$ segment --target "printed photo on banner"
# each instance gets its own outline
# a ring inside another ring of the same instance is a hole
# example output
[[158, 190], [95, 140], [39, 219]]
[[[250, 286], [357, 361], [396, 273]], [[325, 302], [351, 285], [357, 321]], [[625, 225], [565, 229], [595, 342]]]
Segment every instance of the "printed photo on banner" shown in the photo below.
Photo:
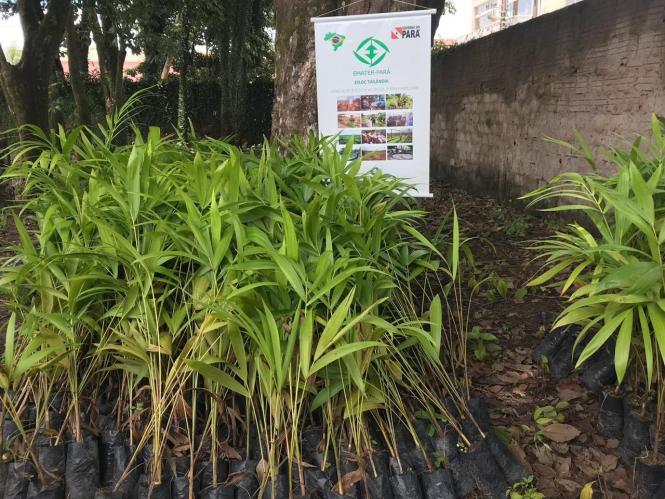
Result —
[[368, 130], [362, 130], [362, 144], [384, 144], [387, 142], [385, 129], [372, 129]]
[[[360, 158], [361, 153], [361, 149], [360, 146], [353, 146], [347, 161], [352, 161], [357, 159]], [[345, 151], [345, 146], [340, 146], [338, 148], [338, 152], [342, 155]]]
[[389, 128], [387, 131], [387, 135], [388, 143], [395, 144], [401, 143], [405, 143], [409, 144], [413, 142], [413, 128]]
[[358, 146], [361, 142], [361, 129], [347, 129], [342, 131], [338, 137], [338, 143], [341, 145], [345, 145], [351, 141]]
[[385, 127], [386, 125], [386, 112], [373, 112], [371, 113], [363, 113], [361, 119], [362, 127], [366, 128]]
[[386, 99], [385, 95], [363, 95], [361, 98], [361, 107], [363, 111], [372, 110], [386, 110]]
[[413, 109], [413, 97], [407, 94], [403, 94], [391, 94], [387, 95], [386, 100], [386, 108], [389, 110], [409, 110]]
[[397, 111], [389, 111], [387, 117], [387, 127], [400, 127], [413, 126], [413, 112]]
[[338, 114], [338, 128], [359, 128], [361, 125], [361, 115], [359, 114], [343, 113], [345, 114]]
[[361, 96], [348, 96], [350, 97], [339, 98], [337, 101], [337, 112], [352, 112], [361, 110]]
[[387, 145], [387, 158], [390, 160], [413, 160], [413, 145]]
[[386, 161], [386, 145], [380, 145], [362, 144], [362, 161]]

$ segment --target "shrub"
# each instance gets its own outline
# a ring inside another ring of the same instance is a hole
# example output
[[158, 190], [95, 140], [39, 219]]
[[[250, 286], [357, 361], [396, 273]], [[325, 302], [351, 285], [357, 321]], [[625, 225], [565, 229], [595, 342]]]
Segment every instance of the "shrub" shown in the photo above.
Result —
[[[575, 345], [585, 342], [576, 366], [583, 363], [609, 341], [616, 341], [614, 353], [617, 378], [620, 384], [630, 368], [637, 372], [649, 391], [654, 384], [658, 395], [658, 428], [662, 428], [665, 383], [663, 376], [665, 365], [665, 274], [663, 264], [665, 237], [665, 204], [663, 170], [665, 155], [665, 140], [662, 121], [654, 116], [652, 123], [652, 141], [648, 143], [641, 137], [627, 150], [615, 148], [608, 152], [608, 159], [616, 166], [617, 172], [611, 175], [567, 173], [555, 178], [546, 186], [527, 195], [532, 204], [553, 201], [560, 204], [545, 211], [567, 211], [586, 222], [572, 223], [564, 230], [534, 246], [549, 267], [529, 285], [540, 285], [563, 276], [556, 284], [561, 286], [561, 294], [569, 293], [570, 305], [560, 314], [553, 328], [577, 323], [583, 327]], [[588, 145], [582, 141], [580, 152], [596, 171], [596, 163]]]

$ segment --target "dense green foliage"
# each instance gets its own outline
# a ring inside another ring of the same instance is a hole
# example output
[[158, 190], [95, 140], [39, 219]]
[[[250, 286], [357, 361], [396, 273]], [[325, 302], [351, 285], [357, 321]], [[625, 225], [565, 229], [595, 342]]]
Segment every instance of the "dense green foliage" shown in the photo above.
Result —
[[[584, 327], [576, 343], [586, 342], [576, 365], [583, 363], [609, 341], [615, 341], [615, 362], [617, 378], [620, 383], [632, 367], [648, 391], [654, 385], [659, 396], [658, 412], [662, 417], [665, 365], [665, 268], [662, 261], [665, 248], [665, 180], [663, 173], [665, 158], [665, 139], [662, 121], [654, 116], [652, 123], [652, 141], [639, 139], [628, 149], [614, 148], [606, 155], [617, 169], [613, 175], [566, 173], [552, 180], [549, 185], [528, 195], [532, 204], [547, 201], [557, 201], [559, 205], [547, 210], [572, 212], [581, 222], [570, 224], [567, 229], [537, 244], [535, 248], [547, 262], [549, 268], [529, 284], [540, 285], [564, 275], [559, 283], [562, 294], [570, 292], [570, 302], [553, 327], [578, 324]], [[580, 138], [581, 152], [595, 171], [597, 165], [589, 146]]]
[[[263, 442], [262, 453], [271, 473], [287, 458], [300, 464], [300, 433], [307, 420], [325, 427], [327, 445], [338, 459], [341, 447], [363, 457], [372, 446], [367, 423], [371, 419], [387, 436], [398, 422], [409, 427], [415, 409], [431, 414], [434, 426], [439, 414], [459, 428], [441, 401], [447, 395], [464, 415], [463, 391], [455, 373], [461, 364], [457, 332], [465, 321], [446, 304], [455, 291], [460, 242], [455, 216], [435, 244], [416, 229], [424, 214], [410, 207], [407, 184], [379, 172], [359, 173], [360, 161], [347, 162], [327, 140], [293, 141], [281, 154], [274, 143], [247, 154], [223, 141], [208, 139], [185, 143], [151, 128], [145, 137], [134, 127], [132, 145], [113, 145], [123, 123], [117, 116], [98, 132], [83, 128], [47, 135], [34, 128], [34, 140], [13, 148], [14, 165], [4, 176], [23, 182], [23, 200], [15, 220], [22, 242], [2, 268], [2, 289], [12, 309], [0, 379], [2, 406], [21, 427], [21, 412], [30, 402], [37, 406], [36, 428], [48, 427], [48, 408], [54, 399], [65, 401], [68, 416], [64, 429], [78, 440], [92, 415], [85, 401], [113, 400], [113, 418], [139, 448], [150, 442], [156, 456], [177, 452], [198, 452], [193, 438], [203, 428], [215, 455], [228, 451], [228, 438], [237, 443], [246, 433], [239, 428], [256, 426]], [[22, 428], [24, 443], [38, 436], [32, 428]], [[159, 481], [161, 460], [153, 460], [152, 476]], [[51, 429], [62, 438], [63, 428]], [[22, 452], [18, 443], [9, 450]]]
[[[190, 117], [201, 125], [197, 130], [207, 131], [217, 137], [237, 135], [240, 141], [259, 142], [270, 129], [269, 118], [272, 104], [274, 65], [274, 47], [270, 28], [274, 26], [272, 1], [260, 0], [191, 1], [187, 0], [53, 0], [41, 2], [19, 2], [0, 0], [0, 16], [15, 14], [20, 17], [25, 41], [23, 50], [7, 64], [0, 60], [0, 132], [26, 124], [55, 129], [60, 123], [68, 130], [79, 125], [92, 125], [117, 110], [132, 92], [161, 82], [160, 93], [168, 97], [168, 109], [160, 112], [150, 124], [176, 126], [181, 133], [187, 130]], [[136, 68], [128, 70], [125, 63], [130, 53], [142, 54], [144, 61]], [[93, 40], [96, 54], [95, 69], [91, 74], [89, 65]], [[66, 48], [66, 62], [59, 64], [57, 54], [63, 53]], [[30, 95], [19, 90], [29, 86], [34, 90]], [[128, 81], [128, 74], [141, 84]], [[40, 59], [53, 52], [46, 62]]]
[[[223, 129], [220, 115], [221, 103], [221, 91], [219, 83], [213, 77], [203, 74], [190, 82], [188, 89], [188, 109], [187, 116], [197, 133], [203, 136], [219, 137], [226, 133], [232, 133], [231, 142], [239, 144], [253, 144], [260, 143], [264, 137], [270, 135], [273, 94], [273, 79], [266, 76], [254, 79], [247, 85], [247, 101], [243, 111], [243, 120]], [[130, 96], [142, 92], [149, 88], [149, 95], [144, 95], [141, 106], [142, 112], [135, 117], [136, 124], [142, 129], [146, 129], [150, 124], [171, 132], [176, 129], [178, 116], [178, 93], [179, 81], [177, 77], [172, 77], [151, 86], [143, 80], [139, 81], [124, 80], [124, 94]], [[69, 131], [78, 126], [75, 103], [67, 81], [52, 85], [54, 97], [51, 103], [51, 114]], [[97, 78], [90, 78], [86, 83], [87, 93], [90, 99], [90, 112], [94, 122], [103, 121], [105, 114], [101, 86]], [[16, 126], [6, 106], [2, 94], [0, 94], [0, 133], [12, 129]], [[0, 134], [0, 148], [5, 137]]]

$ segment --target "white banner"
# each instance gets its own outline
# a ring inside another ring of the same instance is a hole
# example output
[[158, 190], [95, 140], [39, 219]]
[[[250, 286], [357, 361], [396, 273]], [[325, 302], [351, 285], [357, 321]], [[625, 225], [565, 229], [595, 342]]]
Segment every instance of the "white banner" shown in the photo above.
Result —
[[429, 196], [431, 32], [431, 16], [436, 10], [427, 10], [363, 15], [314, 18], [319, 134], [326, 135], [338, 135], [338, 148], [342, 148], [350, 141], [354, 141], [352, 158], [361, 157], [363, 171], [378, 168], [387, 173], [406, 179], [415, 186], [418, 196]]

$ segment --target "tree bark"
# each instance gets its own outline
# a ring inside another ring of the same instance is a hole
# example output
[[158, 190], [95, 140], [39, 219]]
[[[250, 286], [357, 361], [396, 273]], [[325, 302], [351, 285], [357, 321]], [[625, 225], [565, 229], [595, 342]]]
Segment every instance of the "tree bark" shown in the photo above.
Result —
[[58, 126], [65, 123], [65, 116], [61, 106], [57, 104], [65, 97], [67, 84], [63, 66], [59, 58], [57, 56], [53, 64], [53, 70], [49, 84], [49, 128], [57, 130]]
[[257, 3], [257, 0], [236, 0], [236, 7], [234, 19], [235, 23], [233, 30], [233, 37], [231, 43], [230, 63], [231, 62], [229, 74], [230, 76], [229, 85], [231, 121], [234, 125], [236, 130], [241, 131], [245, 130], [247, 89], [248, 81], [246, 67], [246, 60], [247, 38], [249, 34], [252, 11], [253, 4]]
[[[138, 20], [139, 32], [143, 34], [143, 40], [141, 45], [144, 53], [144, 61], [141, 67], [144, 81], [150, 84], [166, 79], [163, 75], [165, 65], [172, 65], [172, 58], [165, 46], [168, 46], [165, 39], [168, 35], [164, 34], [168, 26], [166, 18], [162, 15], [161, 11], [156, 13], [153, 8], [146, 8], [142, 13]], [[154, 7], [149, 2], [147, 7]]]
[[[77, 111], [78, 123], [81, 125], [92, 125], [88, 96], [86, 89], [86, 83], [88, 71], [87, 58], [87, 46], [84, 51], [83, 45], [85, 42], [82, 38], [79, 30], [74, 23], [74, 13], [72, 12], [69, 17], [66, 29], [66, 38], [67, 52], [69, 64], [69, 77]], [[82, 66], [82, 61], [85, 61], [85, 66]], [[84, 20], [80, 21], [83, 25]], [[85, 52], [85, 58], [82, 56]]]
[[96, 6], [97, 19], [92, 24], [92, 31], [99, 57], [100, 77], [107, 115], [113, 114], [122, 104], [124, 100], [124, 90], [123, 86], [124, 74], [124, 64], [126, 56], [127, 45], [120, 22], [115, 17], [114, 6], [112, 0], [88, 0], [86, 2]]
[[245, 115], [248, 80], [246, 68], [246, 53], [248, 38], [251, 34], [252, 27], [253, 10], [257, 5], [259, 0], [231, 0], [224, 3], [224, 19], [219, 38], [220, 58], [222, 67], [220, 83], [221, 89], [221, 125], [222, 135], [226, 135], [234, 131], [243, 131], [246, 122]]
[[[317, 128], [315, 63], [314, 48], [314, 30], [310, 18], [338, 8], [345, 3], [341, 0], [301, 0], [296, 2], [292, 0], [275, 0], [276, 48], [276, 63], [275, 96], [273, 108], [272, 136], [287, 136], [293, 134], [304, 134]], [[390, 0], [367, 0], [328, 15], [347, 15], [412, 10], [414, 6]], [[438, 25], [440, 17], [445, 7], [445, 0], [419, 0], [418, 5], [429, 8], [434, 8], [438, 11], [434, 17], [432, 29], [433, 35]]]
[[230, 78], [229, 71], [230, 63], [229, 59], [230, 39], [229, 33], [230, 25], [228, 21], [229, 14], [225, 10], [221, 25], [217, 42], [218, 46], [220, 63], [220, 131], [222, 136], [228, 135], [232, 129], [230, 111], [230, 95], [228, 90]]
[[8, 106], [18, 126], [32, 124], [47, 130], [49, 125], [49, 82], [54, 70], [54, 63], [57, 59], [60, 45], [71, 6], [69, 0], [49, 0], [45, 14], [38, 0], [17, 0], [17, 9], [22, 25], [24, 37], [24, 46], [20, 61], [15, 65], [10, 64], [6, 59], [0, 46], [0, 84]]
[[188, 118], [189, 86], [189, 72], [192, 60], [192, 52], [193, 48], [190, 41], [190, 32], [191, 28], [188, 2], [185, 0], [180, 17], [180, 70], [178, 92], [178, 104], [177, 127], [179, 132], [184, 136], [186, 135]]

